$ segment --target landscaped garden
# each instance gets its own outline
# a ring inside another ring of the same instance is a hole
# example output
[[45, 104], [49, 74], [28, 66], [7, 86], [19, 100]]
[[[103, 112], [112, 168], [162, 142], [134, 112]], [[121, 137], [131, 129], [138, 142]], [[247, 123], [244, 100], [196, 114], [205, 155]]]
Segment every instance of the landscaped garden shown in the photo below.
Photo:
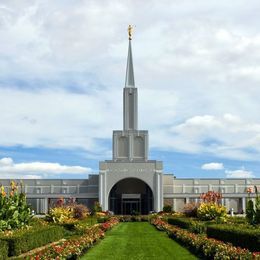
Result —
[[[146, 216], [113, 216], [106, 212], [102, 212], [100, 206], [97, 202], [91, 211], [85, 206], [76, 203], [73, 199], [69, 200], [59, 199], [44, 218], [38, 218], [33, 215], [30, 208], [27, 204], [22, 185], [11, 182], [8, 193], [2, 186], [0, 190], [0, 259], [111, 259], [218, 259], [260, 259], [260, 197], [256, 188], [248, 191], [249, 197], [247, 202], [246, 217], [238, 217], [228, 216], [226, 208], [220, 204], [221, 194], [213, 191], [201, 195], [201, 203], [190, 203], [185, 205], [182, 213], [172, 212], [171, 206], [165, 206], [164, 211]], [[250, 196], [254, 191], [257, 198], [253, 201]]]

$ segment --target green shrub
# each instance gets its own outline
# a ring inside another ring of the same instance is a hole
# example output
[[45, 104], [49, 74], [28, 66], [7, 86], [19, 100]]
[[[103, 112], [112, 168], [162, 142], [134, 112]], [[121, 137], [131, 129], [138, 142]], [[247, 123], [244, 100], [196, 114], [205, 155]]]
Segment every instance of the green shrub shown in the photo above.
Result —
[[8, 257], [8, 243], [5, 241], [1, 241], [0, 239], [0, 260], [4, 260], [8, 258], [7, 255]]
[[256, 186], [255, 187], [256, 196], [255, 203], [255, 213], [254, 220], [256, 224], [260, 224], [260, 195], [258, 194], [258, 190]]
[[189, 229], [189, 228], [191, 224], [191, 220], [187, 218], [168, 218], [168, 223], [172, 225], [175, 225], [184, 229]]
[[70, 223], [66, 223], [58, 224], [63, 227], [67, 230], [69, 231], [73, 231], [76, 230], [76, 226], [81, 222], [79, 221], [75, 221]]
[[51, 242], [53, 242], [59, 240], [64, 237], [65, 233], [65, 231], [63, 227], [59, 226], [41, 226], [43, 227], [36, 228], [29, 230], [22, 230], [18, 232], [16, 232], [12, 235], [9, 237], [3, 237], [5, 236], [0, 237], [0, 243], [3, 241], [8, 243], [8, 255], [11, 256], [16, 256], [31, 250], [38, 247], [45, 245]]
[[247, 222], [246, 218], [244, 217], [235, 216], [231, 216], [227, 218], [227, 223], [234, 224], [246, 224]]
[[207, 227], [207, 236], [219, 240], [226, 242], [232, 243], [234, 246], [238, 246], [244, 248], [246, 248], [252, 251], [259, 251], [260, 245], [260, 229], [251, 229], [244, 227], [246, 226], [240, 226], [242, 227], [237, 226], [222, 224], [223, 225], [218, 224], [220, 225], [212, 225]]
[[249, 223], [252, 224], [254, 223], [254, 214], [255, 216], [254, 204], [252, 200], [250, 200], [247, 202], [246, 211], [246, 217]]
[[172, 206], [170, 205], [164, 205], [163, 210], [163, 212], [169, 213], [172, 212]]
[[179, 227], [184, 229], [188, 229], [190, 231], [194, 233], [200, 234], [201, 233], [205, 233], [206, 231], [206, 224], [202, 222], [194, 220], [195, 219], [187, 218], [168, 218], [168, 223], [172, 225], [175, 225]]

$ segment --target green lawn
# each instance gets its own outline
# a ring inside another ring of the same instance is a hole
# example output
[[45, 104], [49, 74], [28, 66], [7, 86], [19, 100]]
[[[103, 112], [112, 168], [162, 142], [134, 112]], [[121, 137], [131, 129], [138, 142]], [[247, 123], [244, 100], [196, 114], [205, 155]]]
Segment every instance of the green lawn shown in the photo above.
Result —
[[198, 259], [193, 255], [190, 252], [168, 237], [165, 232], [158, 232], [153, 226], [146, 222], [130, 222], [126, 223], [121, 223], [110, 231], [106, 233], [105, 238], [99, 243], [89, 250], [81, 259], [91, 259], [95, 260], [104, 259], [108, 260], [111, 259], [137, 260], [146, 259], [160, 259], [164, 260], [171, 259], [171, 260], [186, 259], [192, 260], [193, 259]]

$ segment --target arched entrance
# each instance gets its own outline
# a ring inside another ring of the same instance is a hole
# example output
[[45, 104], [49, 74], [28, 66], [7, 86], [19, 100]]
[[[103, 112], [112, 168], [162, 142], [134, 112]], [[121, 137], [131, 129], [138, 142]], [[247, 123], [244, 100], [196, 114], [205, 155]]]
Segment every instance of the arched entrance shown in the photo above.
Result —
[[128, 215], [133, 214], [147, 214], [153, 210], [153, 196], [151, 188], [143, 181], [139, 179], [135, 178], [126, 178], [116, 183], [112, 188], [109, 195], [109, 210], [114, 212], [116, 214]]

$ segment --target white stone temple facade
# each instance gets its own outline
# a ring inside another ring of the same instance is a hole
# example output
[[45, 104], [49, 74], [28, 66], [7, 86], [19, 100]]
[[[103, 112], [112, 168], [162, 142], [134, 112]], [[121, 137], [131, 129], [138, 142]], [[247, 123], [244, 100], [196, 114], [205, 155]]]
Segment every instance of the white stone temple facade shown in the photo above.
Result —
[[163, 167], [162, 162], [148, 159], [149, 148], [148, 145], [149, 135], [147, 130], [138, 130], [138, 90], [135, 86], [132, 52], [131, 41], [129, 37], [129, 42], [125, 86], [123, 92], [123, 130], [117, 130], [113, 131], [113, 156], [112, 160], [108, 160], [100, 163], [99, 184], [99, 201], [104, 210], [110, 210], [118, 214], [130, 214], [135, 211], [146, 214], [153, 210], [158, 211], [162, 210], [163, 205], [162, 172]]

